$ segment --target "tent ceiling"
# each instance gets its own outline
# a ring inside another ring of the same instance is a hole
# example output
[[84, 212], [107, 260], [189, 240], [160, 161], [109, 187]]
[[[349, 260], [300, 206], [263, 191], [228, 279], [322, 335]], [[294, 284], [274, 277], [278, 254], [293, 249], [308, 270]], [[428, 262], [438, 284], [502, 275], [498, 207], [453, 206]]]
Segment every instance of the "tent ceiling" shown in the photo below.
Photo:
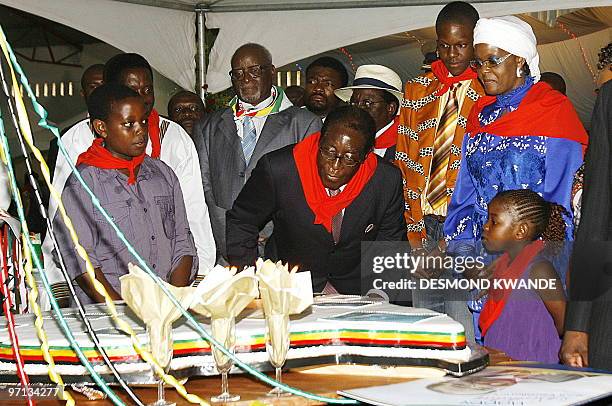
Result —
[[[448, 0], [379, 0], [375, 1], [369, 0], [327, 0], [323, 1], [281, 0], [251, 1], [247, 0], [212, 0], [201, 2], [197, 7], [205, 9], [210, 12], [233, 12], [256, 11], [282, 11], [305, 10], [341, 9], [370, 8], [399, 7], [408, 6], [420, 6], [443, 5], [447, 4]], [[502, 2], [506, 0], [472, 0], [471, 3], [489, 3]], [[527, 0], [517, 0], [520, 1], [529, 1]]]
[[112, 0], [112, 1], [128, 3], [170, 9], [184, 11], [189, 11], [193, 12], [199, 2], [190, 0]]
[[[210, 52], [206, 77], [211, 93], [230, 87], [228, 72], [231, 56], [236, 48], [248, 40], [260, 42], [272, 52], [276, 66], [280, 66], [342, 47], [350, 47], [351, 52], [357, 52], [375, 38], [381, 38], [388, 43], [369, 53], [379, 55], [387, 49], [392, 51], [411, 41], [405, 33], [410, 32], [424, 42], [433, 40], [432, 22], [439, 11], [448, 0], [313, 0], [211, 0], [202, 2], [197, 0], [56, 0], [52, 1], [28, 0], [0, 0], [0, 3], [65, 25], [71, 38], [87, 41], [94, 37], [126, 52], [137, 52], [145, 56], [157, 71], [186, 88], [193, 88], [195, 83], [195, 7], [206, 7], [206, 26], [220, 31]], [[610, 0], [513, 0], [490, 0], [486, 2], [478, 0], [473, 2], [483, 17], [499, 15], [538, 12], [552, 8], [561, 10], [573, 7], [601, 7], [577, 11], [558, 18], [580, 37], [612, 26], [610, 6]], [[523, 17], [534, 26], [541, 44], [554, 43], [567, 38], [567, 33], [544, 23], [552, 21], [549, 13], [547, 18]], [[1, 21], [3, 25], [19, 29], [15, 21]], [[327, 8], [323, 11], [312, 7]], [[5, 18], [11, 20], [11, 13]], [[245, 11], [255, 7], [255, 11]]]
[[[317, 54], [347, 46], [353, 51], [355, 44], [399, 33], [411, 32], [431, 26], [441, 8], [448, 1], [442, 1], [439, 5], [345, 9], [286, 11], [209, 12], [206, 16], [207, 28], [219, 28], [219, 33], [211, 50], [206, 79], [211, 93], [223, 90], [231, 85], [227, 72], [230, 66], [231, 55], [247, 39], [261, 43], [269, 49], [277, 66], [282, 66]], [[574, 0], [535, 0], [531, 1], [505, 1], [474, 4], [483, 17], [512, 14], [533, 13], [551, 9], [568, 9], [577, 5]], [[574, 17], [576, 22], [586, 17], [590, 23], [581, 23], [580, 34], [610, 26], [609, 9]], [[529, 22], [533, 22], [542, 44], [568, 39], [567, 34], [532, 17], [525, 17]], [[610, 6], [610, 0], [581, 0], [580, 7]], [[213, 10], [222, 4], [238, 4], [241, 0], [220, 0], [211, 6]], [[265, 4], [275, 3], [302, 4], [296, 0], [266, 0]], [[430, 28], [424, 39], [434, 39]], [[347, 4], [341, 0], [332, 0], [332, 3]], [[374, 4], [389, 4], [390, 2], [370, 2]], [[395, 41], [401, 41], [400, 37], [395, 37]], [[239, 4], [250, 3], [243, 1]]]
[[77, 45], [100, 42], [102, 41], [82, 32], [69, 27], [29, 13], [13, 8], [0, 5], [0, 25], [2, 26], [9, 41], [14, 48], [26, 48], [43, 46], [64, 45], [68, 44]]
[[[561, 23], [578, 37], [586, 35], [612, 27], [612, 7], [594, 7], [590, 8], [572, 10], [556, 18], [556, 22]], [[350, 52], [355, 53], [367, 52], [375, 49], [387, 49], [405, 45], [408, 43], [417, 42], [433, 47], [436, 39], [435, 27], [431, 26], [406, 32], [394, 34], [350, 45]], [[556, 26], [550, 26], [538, 18], [536, 13], [517, 15], [532, 26], [540, 45], [568, 40], [568, 34]]]
[[[248, 0], [129, 0], [112, 0], [114, 1], [172, 9], [187, 11], [198, 9], [213, 13], [230, 12], [261, 11], [319, 10], [328, 9], [380, 8], [389, 7], [416, 6], [443, 5], [447, 4], [448, 0], [346, 0], [305, 1], [301, 0], [264, 0], [258, 1]], [[470, 3], [490, 3], [503, 2], [508, 0], [471, 0]], [[514, 0], [526, 2], [531, 0]]]
[[[195, 14], [192, 6], [189, 12], [109, 0], [55, 0], [51, 1], [29, 0], [0, 0], [0, 4], [12, 7], [53, 21], [83, 32], [125, 52], [135, 52], [144, 56], [157, 71], [188, 90], [195, 87]], [[176, 1], [167, 1], [168, 5]]]

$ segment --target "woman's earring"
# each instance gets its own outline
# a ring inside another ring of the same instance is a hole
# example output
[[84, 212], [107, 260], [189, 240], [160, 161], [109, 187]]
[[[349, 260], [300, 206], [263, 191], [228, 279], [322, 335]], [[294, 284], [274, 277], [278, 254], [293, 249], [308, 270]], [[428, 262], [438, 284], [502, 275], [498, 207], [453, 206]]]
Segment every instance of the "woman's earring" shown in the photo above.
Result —
[[522, 69], [521, 67], [517, 67], [516, 74], [517, 78], [523, 77], [522, 76]]

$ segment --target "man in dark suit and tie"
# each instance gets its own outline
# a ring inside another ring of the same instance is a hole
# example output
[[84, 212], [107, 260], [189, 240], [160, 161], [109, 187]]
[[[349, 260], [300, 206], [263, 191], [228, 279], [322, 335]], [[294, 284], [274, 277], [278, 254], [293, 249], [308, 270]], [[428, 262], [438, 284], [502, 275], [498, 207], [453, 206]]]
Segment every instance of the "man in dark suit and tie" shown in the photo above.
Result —
[[[322, 122], [318, 117], [307, 110], [293, 106], [281, 88], [273, 85], [276, 73], [269, 51], [261, 45], [249, 43], [240, 47], [232, 56], [230, 76], [236, 96], [230, 103], [230, 107], [207, 115], [194, 129], [193, 136], [199, 156], [204, 189], [217, 249], [217, 262], [226, 264], [225, 233], [225, 212], [231, 208], [233, 203], [261, 156], [267, 153], [300, 141], [305, 137], [320, 130]], [[270, 231], [268, 227], [262, 234], [262, 240], [269, 236]]]
[[372, 152], [376, 131], [374, 121], [367, 112], [354, 106], [343, 106], [329, 114], [320, 133], [313, 134], [294, 146], [290, 146], [263, 156], [227, 215], [227, 246], [230, 263], [241, 267], [255, 263], [257, 256], [257, 239], [259, 230], [271, 219], [275, 228], [266, 248], [266, 257], [287, 262], [312, 273], [314, 291], [320, 291], [329, 283], [340, 293], [361, 294], [360, 254], [362, 241], [398, 241], [406, 239], [403, 215], [402, 180], [399, 170]]

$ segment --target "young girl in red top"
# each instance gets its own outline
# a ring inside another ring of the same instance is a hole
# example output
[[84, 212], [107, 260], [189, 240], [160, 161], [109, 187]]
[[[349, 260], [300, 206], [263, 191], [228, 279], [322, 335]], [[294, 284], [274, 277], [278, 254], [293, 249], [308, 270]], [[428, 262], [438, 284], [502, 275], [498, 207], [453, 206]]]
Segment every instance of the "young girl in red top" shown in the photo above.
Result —
[[557, 364], [565, 310], [565, 296], [562, 282], [552, 263], [546, 256], [557, 253], [555, 246], [565, 241], [564, 207], [548, 202], [534, 191], [524, 189], [504, 191], [498, 194], [488, 206], [488, 219], [483, 229], [483, 244], [488, 251], [503, 253], [494, 263], [492, 284], [487, 301], [480, 316], [479, 323], [486, 346], [501, 350], [514, 359]]

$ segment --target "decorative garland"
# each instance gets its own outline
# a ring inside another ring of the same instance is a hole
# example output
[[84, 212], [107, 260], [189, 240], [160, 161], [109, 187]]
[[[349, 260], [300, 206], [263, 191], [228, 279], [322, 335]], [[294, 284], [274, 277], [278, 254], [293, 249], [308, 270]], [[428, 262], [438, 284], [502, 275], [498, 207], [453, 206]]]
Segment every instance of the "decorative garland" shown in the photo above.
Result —
[[12, 307], [11, 292], [9, 291], [8, 256], [8, 247], [9, 243], [8, 232], [9, 226], [5, 223], [2, 239], [6, 244], [0, 244], [4, 248], [2, 251], [2, 269], [0, 273], [0, 284], [1, 292], [4, 297], [3, 304], [3, 308], [5, 315], [10, 338], [13, 350], [13, 354], [16, 365], [17, 373], [22, 388], [25, 388], [25, 393], [27, 397], [27, 405], [32, 406], [35, 404], [30, 395], [29, 386], [29, 379], [24, 368], [24, 363], [20, 351], [18, 337], [15, 328], [15, 320], [12, 311]]
[[351, 53], [349, 52], [347, 48], [343, 47], [339, 48], [340, 53], [341, 52], [347, 57], [352, 69], [353, 73], [357, 72], [356, 71], [356, 66], [353, 61], [353, 57]]
[[597, 75], [590, 62], [586, 54], [586, 52], [578, 38], [575, 34], [571, 31], [561, 22], [557, 21], [557, 25], [562, 31], [568, 35], [570, 39], [576, 40], [581, 51], [582, 58], [590, 73], [592, 78], [593, 84], [596, 84], [597, 80]]
[[410, 32], [408, 31], [407, 30], [404, 34], [410, 39], [415, 40], [419, 45], [419, 47], [421, 47], [427, 42], [419, 38]]
[[[116, 234], [136, 260], [141, 267], [159, 286], [195, 330], [206, 340], [212, 344], [225, 355], [233, 360], [236, 365], [266, 383], [284, 390], [293, 394], [317, 401], [333, 404], [358, 404], [356, 400], [330, 398], [306, 392], [281, 383], [254, 369], [239, 359], [216, 340], [212, 338], [174, 296], [140, 256], [119, 229], [76, 169], [73, 162], [68, 157], [68, 162], [74, 175], [89, 196], [95, 206], [114, 230]], [[145, 361], [150, 363], [165, 382], [173, 386], [184, 398], [193, 403], [208, 404], [196, 395], [187, 393], [184, 387], [172, 376], [165, 373], [149, 352], [143, 350], [130, 325], [119, 317], [113, 302], [101, 283], [95, 279], [93, 267], [85, 250], [79, 243], [76, 233], [61, 201], [61, 197], [50, 181], [48, 167], [40, 152], [33, 143], [30, 133], [26, 133], [26, 142], [40, 163], [44, 178], [49, 186], [53, 198], [58, 201], [58, 208], [79, 254], [86, 261], [86, 270], [97, 292], [104, 296], [107, 307], [118, 328], [131, 336], [133, 345], [137, 352]], [[0, 44], [5, 52], [10, 54], [10, 59], [20, 75], [21, 82], [33, 104], [34, 109], [41, 119], [38, 126], [49, 129], [58, 140], [58, 147], [62, 154], [69, 156], [62, 142], [58, 129], [47, 121], [47, 111], [38, 103], [26, 77], [17, 61], [13, 52], [6, 40], [4, 33], [0, 27]], [[46, 275], [42, 271], [41, 276], [44, 287], [50, 295], [51, 304], [58, 318], [60, 324], [71, 344], [76, 344], [72, 335], [68, 329], [63, 316], [51, 291]], [[32, 282], [33, 294], [30, 299], [37, 294], [29, 263], [28, 280]], [[27, 229], [22, 204], [18, 201], [18, 210], [22, 221]], [[16, 182], [12, 170], [12, 166], [8, 166], [11, 180], [16, 188]], [[23, 235], [27, 250], [31, 248], [31, 241]], [[39, 271], [42, 267], [39, 258], [35, 258], [36, 265]], [[79, 356], [83, 354], [77, 344], [74, 350]], [[35, 311], [40, 315], [40, 310], [35, 302]], [[107, 384], [96, 382], [104, 389]], [[109, 397], [117, 396], [109, 390]], [[90, 371], [95, 380], [95, 371]], [[40, 331], [45, 334], [41, 324]], [[7, 143], [5, 136], [2, 140]]]
[[[20, 92], [16, 92], [16, 97], [21, 127], [24, 132], [26, 142], [39, 162], [43, 176], [49, 187], [52, 197], [58, 201], [58, 208], [79, 254], [85, 260], [87, 272], [97, 292], [103, 296], [111, 317], [119, 329], [131, 336], [133, 346], [142, 359], [152, 365], [158, 375], [162, 377], [165, 382], [171, 385], [184, 397], [192, 403], [198, 403], [202, 405], [209, 405], [205, 401], [195, 395], [187, 393], [186, 389], [172, 375], [167, 375], [148, 351], [144, 350], [130, 325], [119, 317], [113, 302], [101, 283], [95, 279], [93, 267], [85, 250], [79, 243], [77, 236], [70, 219], [67, 215], [59, 194], [50, 181], [49, 169], [39, 149], [34, 145], [27, 118], [22, 120], [21, 112], [27, 117], [27, 115]], [[108, 214], [104, 211], [96, 197], [86, 184], [70, 159], [65, 147], [61, 141], [59, 131], [55, 126], [49, 124], [46, 119], [48, 113], [37, 101], [28, 81], [11, 48], [7, 41], [3, 31], [0, 26], [0, 44], [9, 63], [13, 80], [13, 87], [17, 88], [17, 83], [13, 67], [17, 70], [24, 88], [32, 101], [34, 109], [41, 118], [38, 125], [51, 131], [58, 140], [59, 149], [67, 158], [73, 172], [90, 196], [94, 204], [117, 231], [118, 230]], [[75, 352], [94, 380], [116, 405], [124, 404], [93, 368], [76, 342], [56, 301], [50, 287], [46, 274], [42, 270], [42, 266], [39, 258], [34, 257], [37, 268], [40, 273], [42, 282], [49, 296], [52, 308], [56, 314], [60, 326], [69, 341]], [[22, 235], [28, 247], [32, 249], [31, 242], [27, 235], [27, 227], [19, 195], [12, 191], [18, 200], [18, 209], [25, 231]], [[33, 295], [37, 296], [36, 286], [31, 275], [31, 262], [28, 278]], [[9, 164], [9, 172], [16, 191], [16, 182], [12, 168]], [[8, 152], [8, 143], [5, 134], [3, 138]], [[42, 317], [40, 328], [46, 339], [46, 334], [42, 328]], [[129, 245], [130, 253], [136, 251]], [[41, 312], [35, 301], [36, 311]], [[59, 377], [56, 372], [52, 379]], [[67, 392], [61, 392], [72, 398]]]
[[[28, 297], [31, 307], [35, 315], [35, 320], [34, 325], [38, 336], [41, 342], [41, 349], [43, 353], [43, 357], [48, 364], [50, 380], [58, 385], [64, 386], [64, 384], [60, 374], [56, 370], [54, 360], [50, 353], [46, 332], [44, 331], [42, 314], [37, 302], [38, 292], [35, 281], [32, 274], [32, 262], [31, 251], [33, 251], [33, 247], [28, 234], [28, 230], [22, 203], [19, 195], [17, 191], [17, 185], [9, 152], [8, 143], [2, 120], [0, 118], [0, 148], [3, 152], [7, 160], [7, 165], [13, 198], [16, 203], [20, 221], [22, 228], [22, 234], [24, 254], [26, 261], [25, 270], [27, 283], [30, 288], [30, 294]], [[75, 405], [74, 399], [69, 393], [62, 391], [58, 391], [61, 400], [65, 400], [67, 406], [71, 406]], [[2, 35], [1, 39], [4, 39], [2, 30], [0, 33]], [[43, 277], [46, 278], [43, 272]]]
[[139, 406], [145, 406], [129, 387], [109, 359], [105, 350], [102, 346], [91, 324], [86, 315], [85, 310], [77, 296], [73, 286], [72, 279], [68, 274], [56, 239], [54, 233], [52, 221], [49, 217], [40, 193], [37, 182], [33, 176], [33, 171], [24, 141], [23, 133], [20, 130], [13, 106], [7, 82], [4, 75], [4, 71], [0, 64], [0, 76], [4, 93], [7, 99], [13, 122], [19, 141], [22, 153], [25, 159], [26, 167], [29, 174], [29, 179], [35, 194], [41, 215], [45, 219], [49, 235], [52, 241], [54, 248], [58, 254], [58, 258], [60, 263], [60, 269], [64, 278], [67, 282], [68, 287], [75, 302], [78, 311], [93, 342], [95, 347], [117, 381], [135, 403]]

